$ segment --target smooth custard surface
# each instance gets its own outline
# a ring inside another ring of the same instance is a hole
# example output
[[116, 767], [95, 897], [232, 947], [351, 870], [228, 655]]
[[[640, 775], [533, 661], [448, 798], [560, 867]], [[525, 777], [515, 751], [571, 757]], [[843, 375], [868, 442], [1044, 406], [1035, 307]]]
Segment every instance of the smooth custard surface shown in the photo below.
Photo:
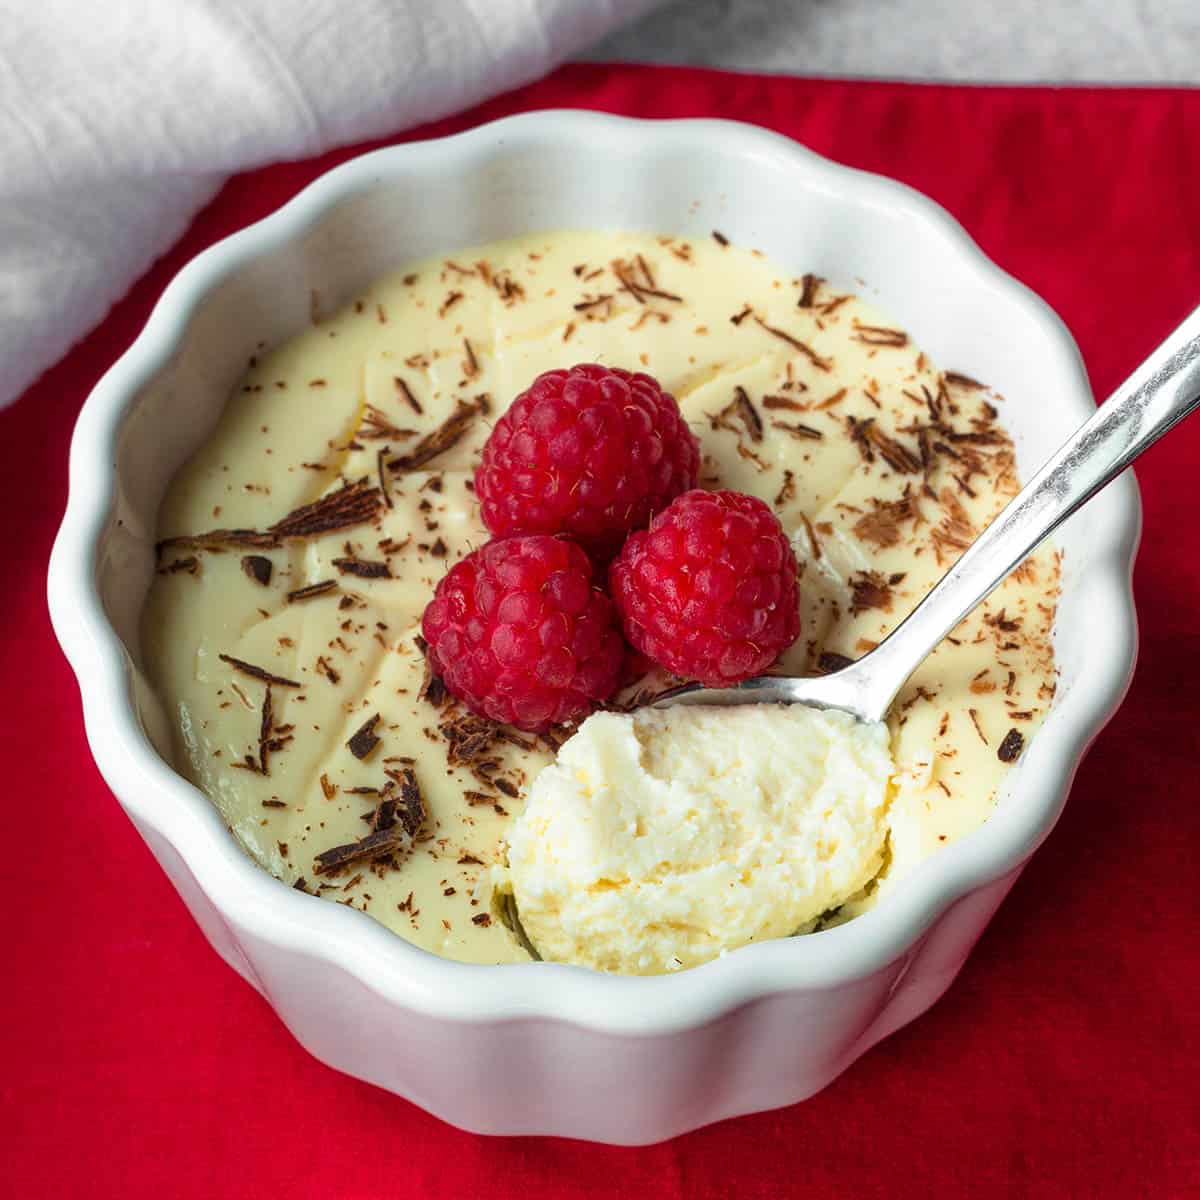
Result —
[[[740, 489], [772, 503], [801, 561], [802, 633], [779, 667], [801, 674], [865, 653], [903, 617], [1018, 488], [1012, 445], [998, 420], [997, 398], [972, 379], [939, 371], [907, 337], [859, 298], [806, 275], [799, 279], [758, 253], [713, 240], [602, 232], [558, 232], [525, 237], [412, 264], [286, 344], [257, 354], [211, 437], [173, 481], [160, 511], [161, 560], [142, 623], [146, 668], [176, 721], [176, 765], [211, 797], [246, 850], [279, 879], [365, 911], [418, 946], [467, 962], [511, 962], [529, 957], [494, 905], [490, 884], [514, 816], [566, 731], [543, 739], [492, 727], [457, 708], [429, 678], [417, 636], [422, 611], [445, 568], [485, 540], [470, 476], [494, 418], [541, 371], [589, 360], [651, 373], [677, 398], [704, 450], [701, 486]], [[1006, 769], [1044, 716], [1055, 686], [1050, 634], [1059, 573], [1053, 551], [1039, 551], [937, 648], [900, 695], [889, 720], [893, 776], [881, 871], [829, 920], [867, 908], [926, 856], [986, 820]], [[316, 856], [369, 834], [382, 790], [411, 769], [430, 817], [396, 861], [315, 873]], [[370, 521], [320, 534], [290, 513], [331, 494], [352, 507], [365, 499]], [[626, 700], [669, 681], [652, 678], [631, 684]], [[270, 684], [237, 662], [287, 682]]]

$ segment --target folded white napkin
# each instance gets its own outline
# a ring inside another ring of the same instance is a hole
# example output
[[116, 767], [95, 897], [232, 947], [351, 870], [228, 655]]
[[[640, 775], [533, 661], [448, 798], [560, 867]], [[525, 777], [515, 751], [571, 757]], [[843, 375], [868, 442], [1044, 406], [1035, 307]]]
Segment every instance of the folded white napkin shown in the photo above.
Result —
[[658, 0], [109, 0], [100, 6], [73, 0], [0, 0], [0, 406], [10, 401], [96, 322], [160, 253], [171, 245], [228, 174], [268, 161], [307, 156], [336, 145], [381, 135], [451, 113], [538, 76], [621, 22], [642, 15]]

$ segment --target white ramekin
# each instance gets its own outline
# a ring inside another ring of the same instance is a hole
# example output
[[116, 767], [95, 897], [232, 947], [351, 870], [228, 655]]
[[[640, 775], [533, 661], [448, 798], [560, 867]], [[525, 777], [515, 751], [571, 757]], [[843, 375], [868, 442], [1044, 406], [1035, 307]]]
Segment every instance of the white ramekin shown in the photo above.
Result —
[[82, 409], [71, 448], [69, 505], [50, 561], [49, 600], [56, 633], [80, 682], [88, 738], [100, 771], [219, 953], [266, 997], [302, 1044], [326, 1063], [404, 1096], [456, 1125], [486, 1133], [555, 1134], [614, 1143], [649, 1143], [731, 1115], [788, 1104], [818, 1091], [875, 1042], [923, 1012], [944, 992], [1027, 859], [1053, 826], [1084, 750], [1119, 703], [1134, 663], [1136, 630], [1129, 580], [1140, 515], [1133, 478], [1122, 478], [1060, 531], [1064, 582], [1055, 635], [1061, 681], [1048, 718], [1015, 769], [990, 822], [928, 860], [878, 909], [826, 933], [751, 946], [669, 978], [618, 978], [553, 964], [477, 967], [443, 960], [413, 947], [361, 913], [298, 893], [268, 876], [239, 849], [211, 804], [158, 754], [168, 718], [139, 671], [138, 616], [152, 571], [156, 513], [168, 479], [208, 433], [255, 344], [279, 340], [308, 322], [313, 292], [327, 312], [406, 259], [528, 231], [570, 227], [634, 228], [707, 237], [713, 228], [788, 265], [867, 292], [942, 366], [985, 380], [1007, 398], [1003, 411], [1026, 475], [1094, 408], [1086, 376], [1070, 334], [1044, 302], [991, 263], [944, 210], [902, 185], [831, 163], [779, 136], [721, 120], [647, 122], [560, 110], [509, 118], [454, 137], [378, 150], [327, 173], [279, 211], [198, 255], [168, 286], [140, 337], [98, 384]]

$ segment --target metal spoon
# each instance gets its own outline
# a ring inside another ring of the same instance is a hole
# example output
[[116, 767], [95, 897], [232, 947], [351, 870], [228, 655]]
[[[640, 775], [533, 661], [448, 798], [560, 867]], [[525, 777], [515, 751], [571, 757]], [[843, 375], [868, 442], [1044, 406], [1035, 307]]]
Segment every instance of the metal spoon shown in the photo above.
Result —
[[918, 605], [875, 649], [845, 668], [821, 677], [756, 676], [730, 688], [680, 687], [657, 697], [652, 706], [793, 703], [846, 710], [865, 722], [882, 721], [900, 688], [940, 641], [1031, 553], [1056, 527], [1129, 466], [1133, 460], [1200, 405], [1200, 307], [1175, 330], [1050, 459], [983, 532]]

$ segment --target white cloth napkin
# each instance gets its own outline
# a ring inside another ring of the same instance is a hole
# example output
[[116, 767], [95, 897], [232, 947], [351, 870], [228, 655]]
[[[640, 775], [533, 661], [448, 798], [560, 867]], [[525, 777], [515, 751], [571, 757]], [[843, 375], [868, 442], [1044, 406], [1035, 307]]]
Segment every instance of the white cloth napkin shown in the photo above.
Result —
[[336, 145], [381, 135], [451, 113], [540, 75], [610, 29], [649, 10], [658, 0], [105, 0], [0, 0], [0, 406], [10, 401], [96, 322], [160, 253], [171, 245], [228, 174], [268, 161], [307, 156]]

